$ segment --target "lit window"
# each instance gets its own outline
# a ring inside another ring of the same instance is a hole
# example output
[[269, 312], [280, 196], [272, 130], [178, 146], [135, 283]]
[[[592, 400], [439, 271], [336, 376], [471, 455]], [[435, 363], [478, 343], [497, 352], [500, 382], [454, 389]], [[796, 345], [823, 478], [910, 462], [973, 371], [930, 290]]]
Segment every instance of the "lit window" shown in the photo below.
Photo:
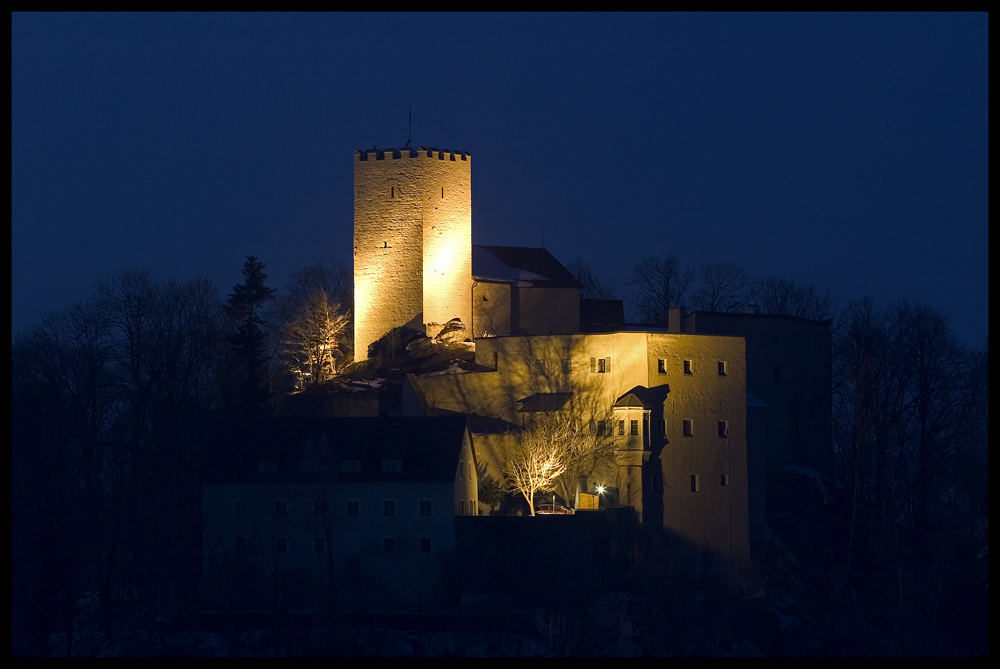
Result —
[[360, 504], [359, 500], [355, 499], [346, 500], [345, 507], [345, 515], [348, 517], [360, 517]]
[[693, 375], [692, 366], [692, 361], [687, 359], [683, 360], [683, 373], [686, 375]]
[[590, 371], [593, 373], [607, 373], [611, 371], [611, 357], [606, 357], [602, 358], [590, 357]]
[[630, 420], [630, 435], [638, 435], [639, 433], [638, 424], [638, 420]]
[[659, 374], [667, 374], [666, 359], [658, 359], [657, 364], [657, 370]]
[[683, 419], [683, 435], [689, 437], [693, 435], [693, 421], [690, 419]]
[[431, 516], [433, 507], [432, 504], [432, 500], [427, 499], [419, 500], [419, 515], [424, 517]]
[[728, 421], [718, 421], [718, 437], [728, 437]]
[[394, 499], [384, 499], [382, 503], [383, 516], [388, 517], [395, 516], [396, 506]]
[[718, 376], [727, 376], [726, 365], [726, 361], [718, 361]]

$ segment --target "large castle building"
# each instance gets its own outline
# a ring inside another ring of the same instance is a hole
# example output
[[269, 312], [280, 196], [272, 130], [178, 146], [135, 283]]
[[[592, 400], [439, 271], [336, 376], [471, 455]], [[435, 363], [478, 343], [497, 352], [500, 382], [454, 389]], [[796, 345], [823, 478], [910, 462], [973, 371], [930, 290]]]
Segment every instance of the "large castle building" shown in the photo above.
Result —
[[[467, 340], [475, 341], [477, 372], [410, 376], [408, 411], [415, 414], [464, 413], [526, 428], [543, 413], [567, 415], [613, 443], [614, 461], [580, 475], [575, 499], [600, 485], [616, 504], [633, 507], [645, 523], [655, 523], [689, 541], [735, 559], [745, 559], [763, 536], [767, 481], [783, 467], [800, 462], [825, 475], [829, 468], [830, 390], [829, 322], [755, 314], [716, 314], [672, 309], [668, 329], [630, 328], [623, 322], [587, 329], [576, 279], [545, 249], [471, 244], [471, 157], [467, 152], [420, 147], [355, 152], [354, 276], [356, 361], [367, 359], [370, 345], [395, 327], [406, 326], [434, 336], [447, 321], [460, 321]], [[502, 431], [481, 430], [473, 436], [478, 459], [492, 476], [497, 476], [498, 441], [511, 437]]]

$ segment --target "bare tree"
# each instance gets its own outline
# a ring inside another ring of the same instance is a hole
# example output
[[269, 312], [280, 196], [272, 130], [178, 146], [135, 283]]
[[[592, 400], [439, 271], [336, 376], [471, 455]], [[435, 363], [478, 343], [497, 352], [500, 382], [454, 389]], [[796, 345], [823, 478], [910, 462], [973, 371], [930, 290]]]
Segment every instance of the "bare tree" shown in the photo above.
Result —
[[822, 294], [815, 285], [810, 283], [802, 283], [773, 275], [767, 275], [758, 280], [754, 287], [754, 294], [764, 313], [778, 315], [784, 315], [819, 320], [830, 318], [833, 307], [833, 300], [828, 291]]
[[346, 337], [349, 321], [347, 315], [341, 312], [340, 305], [332, 302], [324, 289], [318, 287], [300, 305], [292, 320], [285, 325], [283, 341], [290, 372], [297, 378], [297, 387], [301, 389], [327, 381], [336, 374], [339, 361], [344, 359], [347, 348]]
[[554, 490], [558, 480], [567, 470], [566, 443], [570, 442], [576, 431], [569, 417], [556, 414], [545, 414], [536, 418], [531, 425], [501, 441], [498, 467], [504, 479], [504, 488], [507, 492], [522, 495], [527, 502], [532, 516], [534, 515], [534, 496], [536, 492]]
[[745, 310], [753, 287], [753, 281], [749, 272], [731, 261], [720, 261], [705, 263], [699, 270], [700, 285], [693, 295], [694, 309], [716, 312], [736, 312]]
[[566, 266], [569, 271], [580, 283], [580, 299], [615, 299], [615, 286], [603, 276], [589, 263], [582, 256], [578, 256]]
[[663, 257], [647, 257], [641, 260], [634, 266], [632, 277], [629, 283], [637, 291], [633, 301], [639, 318], [645, 323], [663, 325], [668, 324], [668, 309], [673, 306], [682, 306], [695, 276], [694, 269], [682, 267], [680, 259], [674, 254], [668, 254]]

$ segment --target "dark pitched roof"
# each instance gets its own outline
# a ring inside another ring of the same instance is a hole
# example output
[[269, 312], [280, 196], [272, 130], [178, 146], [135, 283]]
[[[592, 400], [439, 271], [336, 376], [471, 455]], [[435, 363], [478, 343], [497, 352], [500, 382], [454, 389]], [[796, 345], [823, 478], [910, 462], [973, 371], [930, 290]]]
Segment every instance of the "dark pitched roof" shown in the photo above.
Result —
[[614, 404], [614, 407], [639, 407], [651, 409], [654, 408], [662, 408], [664, 402], [669, 392], [669, 385], [665, 384], [651, 388], [643, 386], [636, 386], [619, 397]]
[[[386, 480], [415, 481], [453, 481], [460, 451], [467, 428], [467, 416], [452, 416], [386, 417], [353, 417], [314, 419], [273, 419], [262, 422], [246, 434], [240, 450], [242, 456], [216, 460], [207, 472], [206, 480], [220, 482], [249, 481]], [[400, 460], [403, 464], [398, 472], [383, 472], [383, 460]], [[360, 462], [359, 471], [347, 471], [340, 465], [344, 459]], [[258, 463], [263, 460], [273, 462], [274, 471], [260, 471]]]
[[579, 282], [561, 263], [544, 248], [473, 245], [472, 265], [474, 278], [478, 280], [506, 282], [516, 282], [533, 285], [560, 287], [579, 287]]
[[559, 392], [557, 393], [537, 393], [519, 400], [522, 412], [537, 412], [558, 411], [564, 408], [572, 397], [572, 392]]

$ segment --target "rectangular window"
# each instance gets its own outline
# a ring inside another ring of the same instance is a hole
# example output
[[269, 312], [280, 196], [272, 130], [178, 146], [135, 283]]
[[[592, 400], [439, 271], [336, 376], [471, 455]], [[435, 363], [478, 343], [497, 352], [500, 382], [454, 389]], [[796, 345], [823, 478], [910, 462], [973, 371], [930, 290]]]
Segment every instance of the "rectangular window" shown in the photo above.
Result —
[[340, 464], [340, 468], [342, 472], [355, 473], [361, 471], [361, 459], [343, 459]]
[[381, 464], [381, 468], [383, 472], [400, 472], [402, 468], [402, 459], [391, 458], [389, 459], [382, 459]]
[[328, 501], [325, 499], [315, 499], [313, 506], [313, 516], [324, 516], [328, 515]]
[[396, 508], [396, 504], [394, 499], [384, 499], [382, 502], [382, 512], [384, 517], [390, 517], [395, 516]]
[[360, 501], [356, 499], [350, 499], [346, 500], [345, 507], [345, 515], [348, 517], [360, 517]]
[[314, 540], [314, 551], [317, 553], [321, 553], [325, 552], [326, 548], [326, 539], [323, 537], [315, 537]]
[[638, 424], [638, 420], [630, 420], [630, 435], [635, 436], [639, 434]]
[[686, 358], [683, 362], [683, 373], [686, 375], [692, 375], [693, 373], [692, 361]]
[[263, 474], [275, 474], [277, 467], [277, 462], [274, 460], [268, 459], [258, 460], [258, 471]]
[[683, 419], [683, 435], [689, 437], [693, 435], [693, 421], [690, 419]]
[[464, 499], [460, 499], [457, 506], [457, 514], [460, 515], [464, 515], [465, 504], [465, 500]]
[[728, 437], [728, 421], [718, 421], [718, 437]]
[[247, 540], [243, 537], [235, 537], [234, 544], [236, 552], [246, 552], [248, 548], [248, 544]]
[[428, 537], [420, 537], [420, 552], [423, 554], [429, 554], [432, 552], [432, 548], [431, 539]]
[[721, 486], [727, 486], [728, 484], [728, 477], [726, 474], [722, 474], [720, 482]]
[[667, 419], [663, 417], [662, 424], [662, 434], [665, 435], [667, 434]]
[[780, 382], [782, 374], [781, 373], [781, 367], [776, 365], [773, 368], [773, 377], [775, 382]]
[[277, 553], [287, 553], [288, 547], [288, 541], [287, 537], [276, 537], [275, 544], [275, 549]]
[[561, 361], [561, 369], [563, 374], [569, 374], [571, 371], [571, 363], [569, 358], [562, 358]]
[[535, 370], [537, 374], [543, 375], [545, 372], [545, 365], [544, 360], [536, 359], [535, 362]]
[[234, 518], [239, 518], [246, 517], [247, 511], [246, 502], [242, 500], [233, 500], [233, 514]]
[[659, 374], [667, 374], [666, 359], [658, 359], [657, 364], [657, 370]]
[[618, 433], [619, 435], [623, 435], [625, 434], [625, 430], [624, 425], [625, 424], [624, 420], [619, 420], [618, 423]]
[[390, 554], [395, 552], [395, 542], [394, 537], [383, 537], [383, 554]]
[[274, 515], [277, 517], [288, 517], [288, 504], [286, 500], [276, 500], [274, 503]]
[[718, 361], [718, 376], [727, 376], [726, 367], [726, 361]]
[[590, 362], [591, 373], [607, 373], [611, 371], [611, 358], [609, 357], [599, 358], [591, 357]]
[[700, 486], [699, 476], [692, 473], [690, 480], [691, 492], [699, 492]]
[[427, 499], [419, 500], [419, 515], [423, 517], [428, 517], [432, 515], [433, 506], [432, 505], [432, 500]]

